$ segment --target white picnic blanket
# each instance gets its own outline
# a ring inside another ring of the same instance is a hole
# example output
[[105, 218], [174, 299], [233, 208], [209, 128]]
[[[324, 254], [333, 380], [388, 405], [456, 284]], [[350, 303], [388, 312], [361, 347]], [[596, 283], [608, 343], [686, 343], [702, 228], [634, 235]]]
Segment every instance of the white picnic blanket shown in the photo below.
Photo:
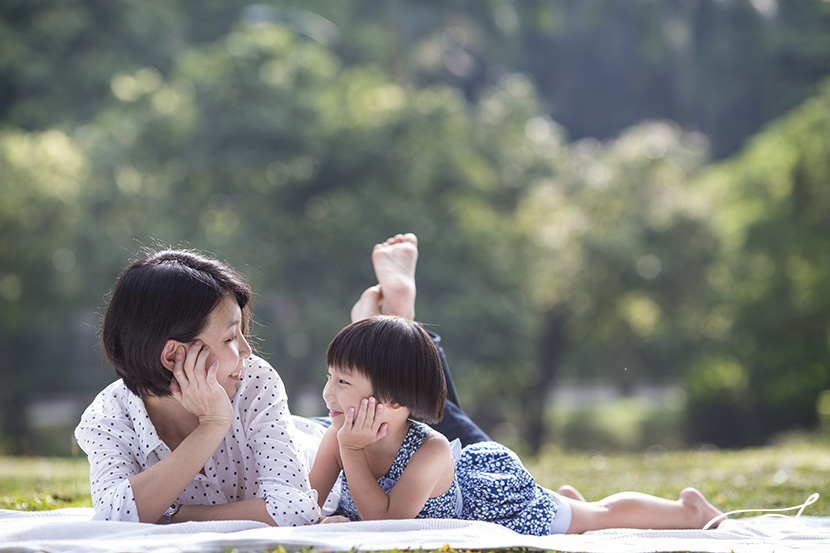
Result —
[[393, 549], [439, 549], [445, 546], [461, 550], [520, 548], [595, 553], [624, 552], [639, 553], [683, 551], [718, 553], [747, 553], [830, 552], [830, 517], [744, 518], [724, 521], [716, 530], [668, 530], [650, 531], [623, 529], [597, 531], [579, 535], [525, 536], [492, 523], [432, 519], [341, 523], [292, 528], [274, 528], [252, 521], [191, 522], [165, 526], [137, 523], [92, 521], [92, 508], [65, 508], [46, 512], [23, 512], [0, 509], [0, 552], [97, 553], [190, 553], [219, 553], [232, 549], [241, 553], [269, 551], [283, 545], [288, 551], [297, 551], [306, 545], [316, 551], [373, 551]]

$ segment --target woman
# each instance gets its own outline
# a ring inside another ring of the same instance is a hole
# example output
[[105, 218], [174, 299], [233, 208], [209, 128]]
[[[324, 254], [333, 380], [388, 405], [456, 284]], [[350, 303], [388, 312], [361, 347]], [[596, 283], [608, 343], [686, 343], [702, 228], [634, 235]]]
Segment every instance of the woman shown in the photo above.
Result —
[[[102, 339], [104, 350], [120, 379], [103, 390], [84, 413], [75, 435], [90, 460], [91, 495], [98, 519], [168, 523], [195, 520], [254, 519], [274, 525], [302, 525], [324, 521], [307, 477], [324, 427], [313, 422], [298, 426], [289, 412], [283, 382], [269, 364], [253, 354], [245, 336], [250, 316], [251, 289], [237, 273], [221, 262], [190, 251], [170, 250], [148, 254], [128, 266], [116, 282], [104, 321]], [[414, 317], [417, 240], [410, 234], [397, 236], [375, 246], [372, 257], [379, 284], [366, 290], [351, 312], [353, 320], [376, 314], [382, 304], [385, 313]], [[461, 411], [456, 403], [449, 408], [442, 427], [451, 437], [460, 435], [465, 443], [487, 438]]]

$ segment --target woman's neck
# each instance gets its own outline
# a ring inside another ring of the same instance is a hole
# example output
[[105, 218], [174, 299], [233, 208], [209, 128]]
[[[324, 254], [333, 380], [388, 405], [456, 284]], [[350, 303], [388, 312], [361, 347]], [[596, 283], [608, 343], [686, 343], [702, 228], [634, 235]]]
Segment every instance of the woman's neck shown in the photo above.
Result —
[[173, 397], [165, 397], [151, 396], [143, 399], [149, 417], [160, 438], [173, 450], [194, 430], [198, 427], [199, 423], [198, 417], [183, 408], [179, 402]]

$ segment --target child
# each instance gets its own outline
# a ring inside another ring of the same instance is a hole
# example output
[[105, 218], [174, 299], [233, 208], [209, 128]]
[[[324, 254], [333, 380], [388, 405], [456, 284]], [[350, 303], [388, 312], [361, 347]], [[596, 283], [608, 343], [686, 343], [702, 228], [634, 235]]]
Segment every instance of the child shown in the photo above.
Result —
[[327, 355], [328, 379], [323, 394], [332, 422], [322, 441], [309, 477], [321, 505], [339, 477], [343, 481], [338, 513], [352, 520], [423, 518], [454, 518], [491, 521], [525, 534], [580, 533], [590, 530], [620, 527], [651, 529], [674, 528], [701, 528], [721, 513], [696, 490], [687, 487], [676, 502], [636, 492], [619, 493], [597, 502], [586, 502], [574, 488], [562, 487], [560, 495], [538, 485], [513, 452], [495, 442], [481, 442], [465, 447], [458, 457], [445, 437], [425, 424], [441, 419], [447, 389], [437, 349], [427, 333], [416, 322], [393, 316], [379, 316], [358, 321], [341, 330], [330, 345]]

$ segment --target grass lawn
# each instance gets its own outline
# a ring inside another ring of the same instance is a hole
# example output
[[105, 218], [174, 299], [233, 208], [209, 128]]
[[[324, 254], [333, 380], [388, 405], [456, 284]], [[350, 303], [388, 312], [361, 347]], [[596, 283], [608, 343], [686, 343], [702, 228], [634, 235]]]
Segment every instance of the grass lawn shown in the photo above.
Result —
[[48, 510], [62, 507], [91, 506], [89, 487], [89, 466], [86, 458], [0, 457], [0, 508], [20, 510]]
[[[694, 486], [701, 490], [715, 506], [724, 511], [755, 508], [770, 509], [790, 507], [803, 504], [812, 493], [819, 492], [820, 499], [805, 509], [804, 515], [830, 516], [827, 485], [830, 472], [830, 441], [817, 438], [789, 438], [772, 446], [732, 451], [702, 450], [669, 452], [664, 450], [641, 453], [607, 453], [599, 454], [552, 451], [526, 462], [541, 484], [554, 489], [565, 482], [574, 485], [591, 501], [619, 491], [635, 490], [673, 499], [683, 487]], [[88, 488], [88, 465], [85, 458], [0, 458], [0, 509], [43, 510], [73, 506], [91, 506]]]
[[820, 493], [819, 499], [804, 510], [805, 515], [830, 516], [828, 477], [830, 473], [830, 440], [791, 438], [772, 446], [734, 450], [649, 451], [644, 453], [621, 453], [601, 454], [569, 453], [547, 454], [526, 462], [527, 466], [541, 484], [553, 489], [567, 483], [579, 489], [588, 500], [595, 500], [620, 491], [638, 491], [673, 499], [685, 486], [697, 487], [716, 507], [725, 512], [743, 509], [774, 509], [801, 505], [814, 493]]

